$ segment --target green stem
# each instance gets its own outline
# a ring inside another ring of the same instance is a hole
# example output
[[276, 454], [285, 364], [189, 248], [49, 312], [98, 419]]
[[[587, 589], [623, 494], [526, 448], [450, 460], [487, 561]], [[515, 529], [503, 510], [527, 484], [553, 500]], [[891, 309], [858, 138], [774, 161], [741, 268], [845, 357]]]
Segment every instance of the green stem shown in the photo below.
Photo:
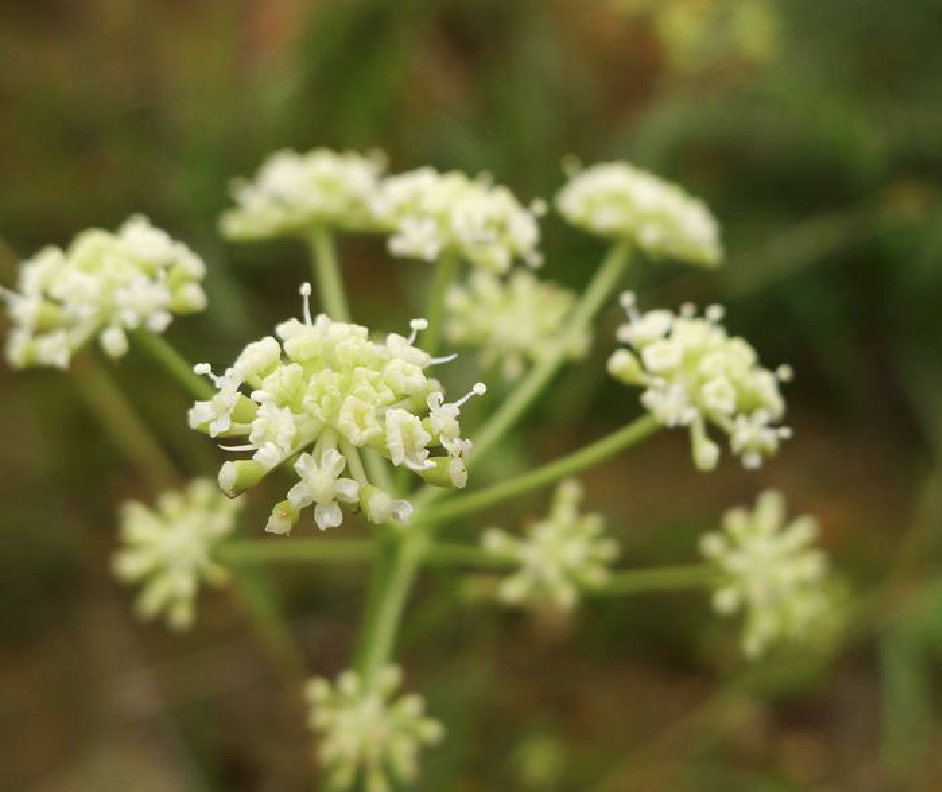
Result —
[[89, 354], [82, 369], [74, 381], [80, 393], [114, 443], [132, 464], [136, 465], [156, 489], [165, 489], [178, 479], [174, 465], [143, 422], [132, 408], [114, 381], [110, 373], [95, 356]]
[[497, 410], [479, 434], [474, 438], [474, 445], [468, 456], [469, 462], [483, 456], [493, 445], [499, 441], [543, 390], [549, 381], [561, 366], [567, 350], [571, 349], [575, 340], [582, 333], [617, 286], [628, 260], [630, 248], [626, 241], [615, 244], [598, 269], [579, 301], [574, 307], [552, 353], [541, 359], [529, 372]]
[[368, 561], [373, 555], [373, 543], [368, 540], [304, 539], [270, 540], [231, 540], [220, 545], [217, 552], [220, 560], [227, 563], [241, 565], [286, 562], [290, 563]]
[[615, 572], [604, 584], [588, 589], [588, 593], [598, 595], [623, 595], [691, 588], [709, 587], [716, 582], [716, 571], [708, 565], [694, 565], [678, 567], [668, 567], [645, 570], [632, 570]]
[[517, 562], [512, 558], [496, 555], [479, 546], [450, 543], [435, 542], [427, 549], [426, 558], [428, 564], [439, 566], [469, 566], [482, 567], [488, 569], [504, 569], [514, 566]]
[[591, 467], [645, 439], [661, 426], [651, 415], [645, 415], [612, 434], [573, 453], [545, 465], [519, 477], [474, 493], [454, 498], [416, 518], [417, 523], [438, 523], [476, 512], [508, 499], [547, 485]]
[[422, 336], [421, 346], [424, 351], [433, 356], [437, 355], [441, 344], [446, 294], [458, 271], [459, 265], [459, 256], [452, 252], [446, 252], [437, 260], [435, 274], [429, 295], [429, 299], [426, 314], [428, 325]]
[[133, 340], [143, 350], [175, 380], [185, 391], [198, 400], [207, 400], [213, 396], [214, 390], [211, 384], [193, 371], [193, 366], [182, 357], [175, 348], [170, 345], [162, 335], [155, 334], [142, 328], [138, 328], [131, 333]]
[[333, 237], [328, 229], [318, 228], [309, 236], [309, 247], [311, 252], [313, 271], [324, 311], [330, 318], [340, 322], [350, 322], [350, 316], [335, 252]]
[[360, 651], [359, 669], [367, 680], [371, 680], [386, 663], [390, 657], [403, 610], [426, 549], [425, 538], [421, 532], [407, 534], [397, 545], [391, 565], [383, 576], [381, 595], [375, 604], [375, 611], [371, 615]]

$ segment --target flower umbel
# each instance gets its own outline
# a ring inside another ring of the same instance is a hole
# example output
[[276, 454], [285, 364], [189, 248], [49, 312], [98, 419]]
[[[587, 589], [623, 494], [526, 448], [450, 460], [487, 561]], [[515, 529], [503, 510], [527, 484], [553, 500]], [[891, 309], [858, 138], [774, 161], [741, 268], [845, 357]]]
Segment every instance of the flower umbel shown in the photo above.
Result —
[[743, 650], [750, 657], [759, 656], [773, 641], [802, 639], [820, 621], [828, 606], [825, 585], [827, 565], [825, 554], [813, 545], [818, 531], [816, 522], [812, 517], [803, 516], [786, 523], [785, 500], [780, 492], [767, 491], [761, 494], [753, 511], [742, 508], [731, 509], [725, 514], [722, 531], [706, 534], [701, 541], [702, 554], [717, 568], [719, 580], [713, 599], [715, 609], [722, 614], [744, 613]]
[[153, 509], [138, 502], [125, 502], [120, 511], [120, 534], [122, 546], [113, 556], [113, 571], [121, 581], [143, 584], [137, 604], [143, 618], [154, 618], [163, 612], [171, 628], [181, 630], [190, 627], [193, 621], [197, 589], [201, 581], [216, 586], [226, 582], [228, 574], [213, 558], [213, 550], [233, 529], [236, 516], [241, 506], [240, 501], [227, 499], [209, 479], [195, 479], [184, 490], [164, 492]]
[[573, 175], [557, 196], [556, 201], [559, 212], [571, 223], [595, 234], [612, 238], [629, 240], [650, 255], [667, 257], [702, 266], [714, 266], [719, 263], [722, 253], [716, 221], [704, 204], [689, 195], [680, 188], [626, 163], [616, 162], [595, 165]]
[[603, 519], [597, 514], [581, 514], [578, 508], [583, 497], [582, 486], [576, 480], [566, 480], [557, 488], [549, 515], [532, 526], [524, 539], [516, 537], [496, 528], [488, 529], [483, 536], [483, 548], [493, 555], [513, 560], [520, 568], [500, 583], [499, 598], [510, 605], [547, 596], [559, 608], [570, 609], [576, 604], [581, 589], [600, 585], [609, 577], [611, 565], [619, 553], [616, 540], [604, 535]]
[[200, 284], [206, 270], [202, 261], [187, 247], [151, 225], [145, 217], [135, 216], [126, 221], [116, 233], [95, 229], [82, 232], [65, 250], [49, 246], [21, 265], [17, 292], [0, 288], [0, 300], [7, 303], [14, 325], [7, 342], [6, 357], [13, 366], [50, 365], [66, 369], [74, 353], [96, 334], [105, 352], [116, 358], [128, 351], [127, 330], [141, 327], [158, 334], [168, 326], [174, 314], [189, 314], [203, 309], [207, 300]]
[[[505, 279], [485, 270], [474, 270], [466, 285], [454, 285], [446, 295], [447, 319], [445, 325], [445, 336], [455, 344], [479, 346], [482, 366], [500, 364], [506, 377], [510, 379], [518, 377], [529, 361], [536, 361], [553, 352], [562, 341], [559, 333], [574, 302], [574, 295], [568, 290], [547, 281], [540, 281], [529, 271], [517, 270]], [[582, 358], [589, 344], [589, 332], [585, 330], [568, 344], [567, 355], [572, 358]]]
[[522, 206], [506, 188], [492, 185], [482, 179], [474, 180], [459, 172], [440, 173], [431, 168], [423, 168], [384, 179], [372, 206], [376, 217], [390, 233], [389, 248], [393, 255], [435, 261], [444, 255], [456, 255], [477, 267], [494, 272], [507, 272], [516, 258], [535, 266], [541, 262], [537, 249], [539, 230], [535, 216], [541, 208], [528, 209]]
[[361, 778], [366, 792], [389, 792], [392, 782], [405, 783], [413, 781], [418, 773], [417, 755], [423, 745], [437, 743], [443, 737], [443, 729], [440, 723], [424, 714], [424, 701], [416, 693], [393, 699], [403, 677], [397, 667], [386, 667], [367, 685], [355, 671], [342, 672], [335, 684], [319, 678], [308, 681], [306, 695], [310, 710], [310, 726], [321, 738], [319, 758], [327, 773], [327, 787], [332, 790], [347, 790]]
[[781, 440], [790, 436], [789, 428], [775, 425], [784, 416], [785, 404], [779, 389], [779, 382], [790, 378], [790, 368], [782, 366], [774, 373], [762, 368], [752, 347], [742, 339], [729, 337], [719, 323], [724, 313], [718, 305], [708, 308], [704, 317], [697, 317], [692, 306], [684, 306], [679, 315], [666, 310], [653, 310], [642, 314], [636, 309], [634, 294], [626, 293], [621, 296], [630, 320], [618, 329], [618, 340], [629, 345], [630, 349], [619, 349], [609, 358], [608, 371], [623, 383], [645, 387], [641, 401], [658, 421], [667, 426], [689, 426], [694, 460], [700, 470], [710, 470], [716, 466], [720, 453], [719, 445], [708, 437], [707, 424], [712, 424], [728, 434], [732, 452], [740, 456], [744, 465], [751, 468], [759, 466], [764, 457], [776, 452]]
[[358, 504], [372, 522], [409, 519], [411, 505], [378, 488], [368, 480], [359, 453], [379, 453], [395, 465], [407, 467], [435, 486], [463, 488], [467, 477], [463, 458], [471, 444], [460, 436], [459, 411], [467, 399], [486, 390], [480, 382], [466, 397], [447, 404], [440, 383], [427, 375], [427, 368], [451, 358], [434, 359], [413, 344], [425, 321], [414, 320], [409, 338], [392, 333], [382, 342], [370, 341], [366, 327], [332, 321], [324, 314], [311, 318], [308, 300], [310, 285], [302, 286], [305, 322], [291, 320], [278, 326], [275, 335], [250, 344], [223, 375], [214, 375], [207, 363], [196, 367], [197, 372], [211, 377], [218, 391], [210, 400], [197, 402], [189, 412], [189, 425], [214, 437], [245, 437], [247, 444], [222, 447], [226, 450], [252, 452], [251, 459], [226, 462], [219, 472], [219, 484], [232, 497], [256, 485], [268, 471], [290, 459], [299, 479], [273, 511], [266, 530], [278, 533], [288, 533], [305, 507], [313, 505], [315, 522], [322, 530], [342, 523], [341, 504]]
[[365, 156], [354, 153], [336, 153], [322, 148], [303, 154], [288, 150], [275, 153], [263, 163], [254, 181], [236, 180], [231, 191], [236, 205], [222, 216], [221, 225], [224, 235], [235, 240], [254, 240], [281, 236], [304, 235], [319, 227], [331, 227], [355, 231], [375, 230], [376, 223], [369, 205], [370, 198], [375, 194], [384, 165], [384, 158], [377, 154]]

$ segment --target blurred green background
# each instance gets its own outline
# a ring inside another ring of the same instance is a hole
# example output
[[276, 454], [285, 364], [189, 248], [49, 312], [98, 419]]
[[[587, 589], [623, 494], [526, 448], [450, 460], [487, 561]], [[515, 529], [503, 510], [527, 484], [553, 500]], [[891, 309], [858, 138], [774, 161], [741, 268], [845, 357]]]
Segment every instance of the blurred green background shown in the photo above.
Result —
[[[250, 174], [270, 150], [319, 146], [386, 150], [394, 172], [421, 165], [491, 173], [525, 200], [550, 195], [562, 183], [561, 161], [624, 158], [677, 180], [706, 201], [721, 219], [729, 261], [718, 275], [647, 264], [633, 274], [647, 304], [722, 300], [731, 330], [752, 340], [767, 363], [791, 362], [798, 378], [788, 389], [795, 439], [758, 474], [727, 462], [714, 475], [695, 475], [682, 434], [665, 432], [645, 448], [586, 477], [590, 507], [606, 513], [630, 564], [684, 563], [694, 557], [696, 538], [732, 504], [749, 502], [767, 485], [784, 489], [794, 510], [819, 515], [828, 549], [861, 610], [841, 646], [826, 658], [787, 651], [751, 667], [737, 653], [735, 626], [715, 619], [700, 595], [590, 602], [574, 621], [507, 613], [468, 602], [465, 583], [441, 572], [429, 574], [409, 609], [399, 657], [449, 731], [444, 747], [426, 753], [421, 789], [727, 792], [938, 790], [942, 781], [942, 365], [942, 3], [937, 0], [325, 0], [307, 3], [278, 0], [3, 0], [0, 17], [0, 281], [12, 283], [18, 259], [89, 226], [111, 227], [141, 211], [207, 258], [210, 308], [202, 317], [175, 321], [169, 336], [190, 358], [223, 363], [278, 320], [297, 313], [296, 284], [307, 275], [303, 251], [288, 243], [224, 246], [215, 230], [231, 176]], [[99, 426], [95, 409], [105, 409], [95, 362], [78, 360], [72, 373], [0, 370], [0, 789], [49, 791], [301, 790], [315, 785], [294, 650], [272, 651], [253, 626], [260, 609], [276, 607], [287, 616], [307, 673], [334, 674], [347, 662], [366, 582], [363, 570], [292, 568], [201, 599], [199, 629], [181, 638], [133, 620], [129, 597], [108, 575], [118, 501], [154, 494]], [[603, 365], [618, 317], [614, 307], [599, 320], [596, 348], [578, 378], [564, 375], [478, 480], [504, 475], [601, 435], [637, 413], [636, 396], [607, 382]], [[344, 269], [357, 319], [380, 329], [403, 327], [422, 303], [429, 272], [424, 264], [389, 260], [377, 240], [344, 242]], [[220, 461], [210, 444], [182, 429], [186, 401], [146, 360], [130, 355], [114, 373], [183, 470], [211, 475]], [[544, 222], [547, 275], [576, 287], [585, 283], [602, 250], [551, 215]], [[546, 508], [543, 495], [493, 514], [494, 522], [511, 528]], [[259, 492], [243, 528], [254, 536], [268, 500]], [[462, 384], [474, 375], [470, 359], [453, 373]], [[467, 538], [487, 523], [465, 525]]]

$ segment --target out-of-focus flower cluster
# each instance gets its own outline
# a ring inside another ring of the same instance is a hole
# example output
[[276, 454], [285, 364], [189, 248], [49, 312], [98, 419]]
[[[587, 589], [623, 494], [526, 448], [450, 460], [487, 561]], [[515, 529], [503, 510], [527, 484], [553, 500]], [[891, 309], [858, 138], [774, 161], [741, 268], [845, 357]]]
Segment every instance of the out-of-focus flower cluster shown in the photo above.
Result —
[[326, 679], [313, 679], [307, 685], [306, 696], [310, 709], [310, 726], [321, 738], [319, 758], [327, 773], [327, 788], [331, 790], [347, 790], [360, 780], [366, 792], [388, 792], [393, 784], [413, 782], [418, 774], [418, 752], [424, 745], [438, 743], [443, 735], [442, 724], [424, 714], [424, 702], [418, 694], [410, 694], [393, 699], [403, 677], [397, 667], [385, 667], [369, 685], [354, 671], [344, 671], [334, 685]]
[[679, 315], [667, 310], [637, 311], [634, 294], [626, 293], [621, 297], [630, 321], [618, 328], [618, 340], [631, 348], [614, 351], [608, 362], [609, 372], [623, 383], [643, 387], [642, 403], [662, 425], [690, 427], [694, 463], [702, 470], [712, 469], [718, 463], [720, 448], [707, 434], [708, 423], [718, 427], [728, 435], [731, 449], [748, 468], [760, 465], [763, 458], [775, 452], [781, 440], [791, 434], [787, 428], [775, 425], [784, 416], [785, 404], [779, 389], [779, 381], [790, 378], [790, 369], [782, 366], [775, 374], [761, 367], [753, 348], [743, 339], [729, 337], [719, 323], [723, 313], [719, 306], [708, 308], [704, 317], [697, 317], [692, 306], [685, 306]]
[[446, 296], [447, 319], [445, 325], [445, 337], [454, 344], [479, 347], [481, 364], [486, 367], [499, 364], [507, 378], [518, 378], [529, 361], [537, 361], [556, 350], [560, 344], [565, 344], [569, 358], [579, 358], [585, 354], [590, 340], [589, 329], [580, 328], [581, 332], [571, 340], [560, 337], [564, 322], [574, 302], [574, 293], [553, 283], [539, 280], [527, 270], [516, 270], [507, 279], [482, 270], [474, 270], [466, 283], [451, 287]]
[[493, 185], [482, 179], [472, 179], [459, 172], [440, 173], [431, 168], [423, 168], [384, 179], [372, 207], [378, 221], [390, 233], [389, 248], [394, 255], [432, 261], [447, 255], [455, 255], [477, 267], [497, 273], [507, 272], [517, 258], [532, 266], [541, 262], [537, 248], [539, 233], [536, 215], [541, 208], [525, 209], [505, 187]]
[[614, 0], [631, 14], [650, 16], [656, 33], [666, 51], [668, 62], [677, 70], [701, 73], [705, 67], [726, 63], [731, 60], [752, 63], [764, 63], [775, 56], [779, 47], [781, 12], [774, 0], [675, 0], [665, 3], [660, 0]]
[[116, 233], [95, 229], [82, 232], [65, 250], [49, 246], [21, 265], [17, 292], [0, 289], [0, 298], [7, 303], [14, 325], [6, 343], [6, 357], [13, 366], [48, 365], [66, 368], [75, 352], [96, 334], [103, 350], [114, 358], [123, 355], [128, 349], [127, 331], [140, 328], [159, 334], [169, 325], [174, 314], [186, 314], [204, 309], [206, 300], [201, 284], [205, 269], [203, 262], [186, 246], [174, 240], [139, 215], [126, 221]]
[[569, 609], [576, 604], [581, 590], [601, 585], [609, 578], [611, 565], [618, 555], [618, 543], [605, 535], [602, 517], [597, 514], [581, 514], [579, 508], [583, 495], [582, 486], [575, 480], [566, 480], [557, 488], [549, 515], [531, 526], [525, 537], [517, 537], [497, 528], [487, 529], [482, 538], [483, 548], [492, 555], [512, 561], [518, 568], [501, 582], [498, 592], [499, 599], [509, 604], [518, 604], [526, 600], [538, 602], [545, 598], [560, 608]]
[[785, 499], [778, 491], [765, 491], [759, 498], [753, 511], [741, 508], [730, 509], [724, 517], [722, 531], [707, 534], [701, 540], [701, 551], [717, 569], [718, 582], [713, 599], [715, 609], [722, 614], [744, 613], [742, 641], [743, 651], [750, 657], [758, 656], [777, 640], [809, 640], [817, 625], [823, 625], [830, 605], [826, 592], [827, 559], [824, 553], [814, 546], [818, 531], [814, 518], [805, 516], [786, 522]]
[[322, 226], [355, 231], [375, 230], [377, 224], [369, 203], [376, 193], [384, 167], [384, 159], [379, 153], [366, 156], [354, 153], [337, 153], [322, 148], [302, 154], [288, 150], [277, 152], [264, 162], [254, 180], [239, 180], [234, 183], [232, 193], [236, 205], [222, 216], [221, 225], [224, 234], [234, 240], [251, 240], [282, 236], [305, 235]]
[[595, 165], [573, 175], [556, 197], [557, 208], [568, 221], [594, 234], [628, 241], [652, 256], [675, 258], [688, 263], [706, 266], [717, 266], [722, 255], [717, 223], [705, 205], [676, 186], [626, 163], [615, 162]]
[[305, 322], [292, 319], [278, 326], [275, 335], [250, 344], [226, 372], [216, 377], [206, 363], [195, 368], [212, 379], [218, 392], [210, 399], [195, 403], [189, 414], [190, 427], [219, 438], [245, 437], [247, 444], [222, 448], [253, 453], [251, 459], [224, 463], [218, 476], [221, 488], [234, 496], [256, 485], [270, 470], [290, 459], [299, 479], [273, 511], [266, 530], [286, 534], [298, 520], [301, 509], [313, 505], [315, 522], [322, 530], [342, 523], [341, 504], [358, 504], [373, 523], [408, 519], [413, 507], [368, 481], [359, 451], [378, 453], [396, 465], [411, 469], [431, 485], [462, 489], [468, 479], [463, 459], [471, 444], [461, 436], [458, 418], [461, 406], [471, 395], [485, 392], [481, 382], [464, 398], [448, 404], [439, 381], [429, 377], [426, 370], [438, 361], [413, 344], [425, 321], [414, 319], [412, 335], [408, 338], [392, 333], [381, 343], [370, 340], [366, 327], [332, 321], [323, 314], [312, 320], [307, 302], [311, 287], [305, 283]]
[[241, 503], [224, 496], [211, 480], [195, 479], [183, 490], [167, 492], [160, 496], [154, 509], [138, 502], [126, 502], [120, 509], [120, 548], [113, 556], [113, 571], [123, 581], [142, 585], [137, 605], [143, 618], [153, 618], [163, 613], [170, 627], [180, 630], [190, 627], [194, 619], [197, 592], [200, 582], [218, 586], [227, 580], [227, 571], [214, 560], [213, 552], [218, 543], [232, 532]]

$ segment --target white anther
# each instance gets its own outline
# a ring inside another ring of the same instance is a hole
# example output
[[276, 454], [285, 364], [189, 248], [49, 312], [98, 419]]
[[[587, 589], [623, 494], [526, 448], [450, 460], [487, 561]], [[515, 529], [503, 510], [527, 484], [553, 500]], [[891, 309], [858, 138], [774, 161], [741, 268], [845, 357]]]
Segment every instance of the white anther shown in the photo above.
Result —
[[776, 369], [776, 375], [779, 380], [783, 382], [791, 381], [794, 375], [793, 369], [789, 365], [783, 364]]
[[310, 305], [310, 297], [312, 293], [312, 286], [308, 281], [301, 284], [299, 291], [302, 298], [302, 305], [303, 317], [305, 324], [309, 326], [313, 324]]
[[193, 366], [194, 373], [200, 376], [206, 376], [213, 377], [211, 365], [208, 363], [198, 363]]
[[420, 331], [427, 329], [428, 325], [428, 321], [423, 318], [415, 318], [410, 321], [410, 326], [411, 332], [407, 342], [411, 345], [414, 344]]

